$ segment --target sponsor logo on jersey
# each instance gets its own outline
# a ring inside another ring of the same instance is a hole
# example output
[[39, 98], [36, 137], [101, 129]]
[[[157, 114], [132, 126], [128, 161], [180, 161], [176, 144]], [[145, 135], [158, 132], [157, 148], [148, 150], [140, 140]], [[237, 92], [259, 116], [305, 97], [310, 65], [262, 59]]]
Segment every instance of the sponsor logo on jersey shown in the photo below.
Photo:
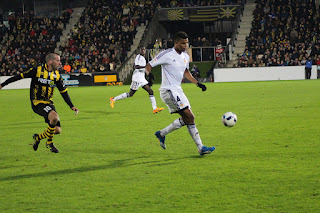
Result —
[[49, 87], [54, 87], [55, 85], [53, 80], [51, 80], [43, 78], [38, 78], [38, 82], [42, 83], [40, 84], [46, 84], [51, 86]]
[[54, 85], [54, 81], [48, 79], [38, 78], [38, 81], [43, 84], [47, 84], [53, 86]]

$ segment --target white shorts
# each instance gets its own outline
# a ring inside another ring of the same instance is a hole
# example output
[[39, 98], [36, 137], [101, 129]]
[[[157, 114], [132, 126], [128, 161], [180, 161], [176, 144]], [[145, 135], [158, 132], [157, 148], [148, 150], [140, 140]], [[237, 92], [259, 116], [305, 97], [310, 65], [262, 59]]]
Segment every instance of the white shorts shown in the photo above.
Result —
[[168, 106], [170, 113], [175, 113], [187, 108], [191, 109], [190, 102], [189, 104], [188, 98], [187, 98], [182, 90], [160, 90], [160, 96], [163, 102]]
[[142, 87], [148, 84], [148, 81], [144, 79], [144, 81], [138, 81], [140, 82], [134, 81], [132, 81], [130, 88], [132, 90], [138, 90], [140, 86], [141, 87]]

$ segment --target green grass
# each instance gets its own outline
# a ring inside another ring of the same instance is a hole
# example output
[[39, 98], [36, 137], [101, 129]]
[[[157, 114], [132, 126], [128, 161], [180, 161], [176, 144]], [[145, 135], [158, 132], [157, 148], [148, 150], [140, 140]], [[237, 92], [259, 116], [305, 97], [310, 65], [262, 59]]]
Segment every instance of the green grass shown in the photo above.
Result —
[[[62, 134], [54, 136], [54, 141], [61, 153], [55, 154], [48, 151], [43, 140], [36, 153], [32, 148], [32, 134], [41, 132], [47, 127], [42, 118], [33, 112], [30, 106], [29, 90], [0, 90], [0, 212], [289, 212], [317, 212], [320, 208], [320, 189], [319, 185], [320, 169], [320, 136], [319, 132], [320, 108], [320, 84], [318, 80], [302, 81], [245, 82], [239, 83], [207, 83], [208, 90], [203, 92], [193, 84], [184, 84], [183, 88], [192, 106], [199, 132], [205, 145], [217, 147], [213, 154], [200, 157], [196, 147], [185, 127], [169, 134], [166, 139], [167, 149], [163, 151], [153, 133], [169, 124], [179, 115], [170, 115], [167, 108], [162, 112], [154, 115], [147, 93], [142, 89], [137, 92], [134, 97], [116, 102], [115, 108], [111, 109], [107, 102], [107, 98], [129, 91], [129, 86], [69, 88], [69, 93], [74, 103], [81, 111], [76, 117], [57, 92], [53, 98], [62, 123]], [[232, 128], [223, 127], [220, 116], [227, 111], [234, 111], [238, 117], [238, 124]], [[158, 85], [153, 86], [159, 107], [164, 106], [159, 96]]]

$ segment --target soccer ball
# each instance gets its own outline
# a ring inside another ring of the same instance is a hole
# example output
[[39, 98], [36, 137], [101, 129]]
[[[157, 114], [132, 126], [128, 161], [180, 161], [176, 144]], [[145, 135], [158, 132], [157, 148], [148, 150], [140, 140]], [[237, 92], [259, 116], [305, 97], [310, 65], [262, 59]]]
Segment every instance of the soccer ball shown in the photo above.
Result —
[[235, 114], [232, 112], [226, 112], [222, 117], [222, 123], [227, 127], [233, 127], [237, 122], [237, 118], [236, 114]]

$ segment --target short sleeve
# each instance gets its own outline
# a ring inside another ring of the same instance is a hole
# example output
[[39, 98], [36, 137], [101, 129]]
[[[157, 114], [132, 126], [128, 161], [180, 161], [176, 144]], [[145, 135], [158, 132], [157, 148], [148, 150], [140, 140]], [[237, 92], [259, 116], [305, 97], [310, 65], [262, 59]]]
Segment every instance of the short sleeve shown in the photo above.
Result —
[[191, 57], [187, 54], [186, 53], [187, 64], [187, 68], [189, 71], [190, 58]]
[[152, 59], [149, 63], [151, 66], [152, 67], [153, 67], [164, 64], [166, 63], [166, 59], [168, 54], [165, 54], [168, 52], [160, 52], [159, 54]]

